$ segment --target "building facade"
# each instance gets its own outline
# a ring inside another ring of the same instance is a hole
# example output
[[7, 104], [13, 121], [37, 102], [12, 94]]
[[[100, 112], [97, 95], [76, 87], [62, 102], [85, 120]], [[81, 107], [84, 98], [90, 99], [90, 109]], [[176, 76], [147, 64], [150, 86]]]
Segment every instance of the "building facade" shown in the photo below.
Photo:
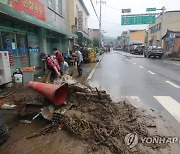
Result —
[[[84, 0], [66, 0], [67, 4], [67, 30], [70, 32], [74, 33], [78, 35], [78, 38], [76, 43], [80, 45], [82, 44], [85, 45], [91, 44], [92, 46], [92, 40], [93, 40], [92, 36], [93, 34], [92, 30], [88, 28], [88, 16], [90, 15], [83, 1]], [[71, 43], [72, 45], [72, 42]]]
[[0, 0], [0, 51], [8, 51], [10, 56], [10, 60], [11, 70], [14, 70], [16, 68], [21, 68], [27, 66], [34, 66], [38, 67], [41, 66], [41, 62], [40, 55], [43, 53], [52, 54], [52, 49], [57, 48], [64, 53], [66, 53], [68, 49], [69, 44], [68, 43], [69, 39], [74, 39], [78, 37], [71, 33], [66, 30], [66, 0]]
[[126, 51], [128, 50], [129, 40], [129, 36], [128, 31], [123, 31], [121, 35], [120, 44], [121, 45], [123, 50]]
[[180, 31], [180, 22], [179, 18], [180, 14], [180, 11], [168, 11], [164, 13], [163, 20], [163, 24], [162, 21], [162, 15], [159, 15], [156, 19], [156, 20], [155, 24], [151, 25], [149, 25], [148, 34], [148, 45], [161, 46], [163, 46], [163, 41], [161, 42], [162, 37], [166, 34], [167, 30], [169, 29], [173, 31]]
[[137, 44], [135, 43], [140, 44], [144, 45], [145, 44], [146, 30], [130, 30], [129, 32], [130, 44]]
[[145, 45], [146, 34], [146, 30], [145, 29], [143, 30], [135, 30], [123, 31], [120, 37], [119, 38], [118, 42], [120, 47], [125, 51], [128, 52], [130, 51], [130, 46], [135, 45]]
[[122, 36], [118, 36], [115, 41], [115, 48], [118, 48], [122, 47]]
[[163, 37], [163, 42], [164, 42], [163, 44], [163, 48], [166, 53], [169, 53], [169, 56], [174, 57], [180, 57], [180, 31], [175, 31], [167, 30], [167, 32]]

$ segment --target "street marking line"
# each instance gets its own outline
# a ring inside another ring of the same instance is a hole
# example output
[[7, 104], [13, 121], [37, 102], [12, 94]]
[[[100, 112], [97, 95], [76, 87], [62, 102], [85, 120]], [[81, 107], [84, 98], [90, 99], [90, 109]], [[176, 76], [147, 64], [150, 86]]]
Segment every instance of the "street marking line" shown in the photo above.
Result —
[[136, 107], [142, 107], [143, 105], [143, 104], [139, 98], [138, 96], [121, 96], [121, 100], [126, 100], [131, 104]]
[[172, 64], [176, 65], [180, 65], [180, 64], [174, 63]]
[[142, 69], [145, 67], [142, 66], [138, 66]]
[[151, 71], [147, 71], [150, 73], [154, 75], [155, 73]]
[[90, 80], [92, 77], [99, 63], [99, 61], [91, 72], [87, 79], [88, 80]]
[[171, 97], [169, 96], [154, 96], [154, 98], [168, 111], [180, 124], [180, 111], [179, 113], [180, 109], [180, 103], [179, 103]]
[[180, 64], [176, 63], [173, 63], [169, 61], [162, 61], [169, 64], [178, 65], [179, 67]]
[[167, 81], [165, 82], [175, 87], [176, 88], [180, 88], [180, 86], [177, 85], [169, 81]]

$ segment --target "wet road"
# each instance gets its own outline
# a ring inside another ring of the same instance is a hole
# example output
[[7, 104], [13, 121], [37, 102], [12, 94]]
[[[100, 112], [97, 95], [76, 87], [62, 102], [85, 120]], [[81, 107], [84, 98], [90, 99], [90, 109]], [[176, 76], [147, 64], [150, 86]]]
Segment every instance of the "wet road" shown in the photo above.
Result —
[[161, 59], [147, 59], [142, 56], [136, 55], [131, 55], [128, 53], [116, 51], [112, 51], [111, 53], [104, 54], [104, 55], [91, 80], [90, 81], [91, 86], [95, 86], [99, 88], [107, 91], [112, 97], [115, 101], [122, 99], [123, 97], [130, 98], [138, 98], [139, 101], [162, 115], [175, 130], [180, 137], [180, 62], [176, 61], [172, 61]]

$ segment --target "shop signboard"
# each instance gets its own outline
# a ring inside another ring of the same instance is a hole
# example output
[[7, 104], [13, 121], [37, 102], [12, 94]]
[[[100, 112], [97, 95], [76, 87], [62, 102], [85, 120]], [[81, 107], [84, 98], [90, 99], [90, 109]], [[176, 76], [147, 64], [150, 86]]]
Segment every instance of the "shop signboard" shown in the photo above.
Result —
[[43, 21], [45, 21], [45, 6], [37, 0], [11, 0], [11, 7], [12, 7], [17, 10], [19, 11], [23, 11], [28, 14], [34, 16], [39, 19]]
[[176, 43], [175, 42], [175, 38], [171, 37], [173, 38], [170, 38], [171, 45], [172, 44]]
[[175, 33], [170, 33], [170, 38], [175, 38], [176, 34], [175, 36]]
[[83, 12], [82, 11], [78, 11], [78, 30], [82, 30], [83, 28]]

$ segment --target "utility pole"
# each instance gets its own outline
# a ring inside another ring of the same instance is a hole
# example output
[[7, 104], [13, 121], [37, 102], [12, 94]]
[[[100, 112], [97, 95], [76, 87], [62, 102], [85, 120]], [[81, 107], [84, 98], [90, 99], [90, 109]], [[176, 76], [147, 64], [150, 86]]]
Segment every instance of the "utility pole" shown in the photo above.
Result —
[[106, 2], [101, 0], [99, 1], [101, 2], [97, 2], [95, 3], [100, 3], [100, 15], [99, 28], [100, 35], [99, 38], [99, 49], [101, 47], [102, 41], [102, 32], [101, 34], [102, 28], [102, 4], [106, 4]]
[[163, 26], [164, 18], [164, 14], [166, 9], [163, 5], [162, 9], [158, 9], [161, 10], [162, 10], [161, 15], [161, 26], [160, 35], [160, 39], [159, 39], [161, 47], [162, 47], [162, 38]]

